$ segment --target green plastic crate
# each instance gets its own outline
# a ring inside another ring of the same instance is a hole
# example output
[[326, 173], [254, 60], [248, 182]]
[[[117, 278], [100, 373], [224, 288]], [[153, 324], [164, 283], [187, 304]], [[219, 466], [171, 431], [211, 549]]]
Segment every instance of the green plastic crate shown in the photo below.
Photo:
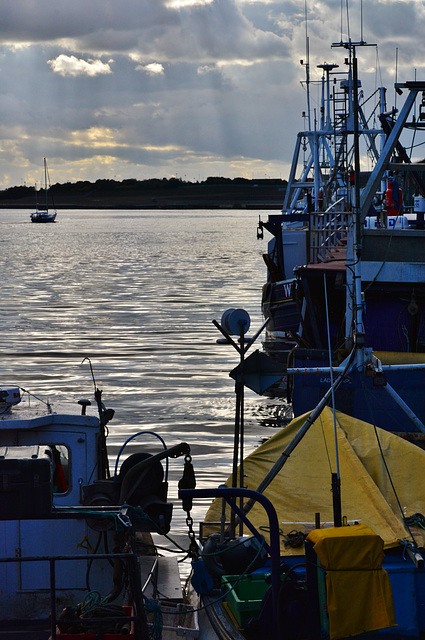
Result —
[[269, 574], [249, 574], [236, 582], [240, 576], [222, 576], [221, 581], [222, 590], [227, 593], [225, 600], [232, 614], [238, 623], [240, 627], [244, 627], [253, 618], [258, 618], [261, 608], [262, 599], [270, 584], [265, 581]]

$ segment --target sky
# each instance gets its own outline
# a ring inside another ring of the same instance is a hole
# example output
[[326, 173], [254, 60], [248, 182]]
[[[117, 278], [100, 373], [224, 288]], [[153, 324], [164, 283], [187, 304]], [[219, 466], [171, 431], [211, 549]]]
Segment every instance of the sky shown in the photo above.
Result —
[[[345, 54], [343, 48], [331, 48], [331, 44], [350, 39], [379, 45], [358, 50], [360, 74], [365, 87], [386, 86], [392, 103], [394, 81], [425, 79], [425, 3], [421, 0], [285, 0], [277, 3], [271, 0], [4, 0], [0, 4], [0, 189], [22, 184], [40, 186], [44, 156], [47, 160], [52, 183], [83, 180], [176, 177], [194, 182], [212, 176], [259, 178], [287, 178], [297, 131], [303, 128], [305, 101], [306, 44], [308, 35], [311, 80], [320, 80], [319, 63], [330, 62], [343, 65]], [[312, 83], [312, 109], [317, 107], [319, 84]]]

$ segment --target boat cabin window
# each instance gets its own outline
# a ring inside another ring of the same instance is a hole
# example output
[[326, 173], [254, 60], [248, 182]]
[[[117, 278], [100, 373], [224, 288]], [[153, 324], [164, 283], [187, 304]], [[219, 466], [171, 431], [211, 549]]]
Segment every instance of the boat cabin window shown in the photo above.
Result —
[[67, 493], [70, 488], [70, 463], [69, 465], [70, 458], [68, 446], [61, 444], [53, 444], [55, 445], [50, 445], [53, 453], [53, 460], [54, 464], [53, 469], [53, 490], [54, 494], [62, 494]]

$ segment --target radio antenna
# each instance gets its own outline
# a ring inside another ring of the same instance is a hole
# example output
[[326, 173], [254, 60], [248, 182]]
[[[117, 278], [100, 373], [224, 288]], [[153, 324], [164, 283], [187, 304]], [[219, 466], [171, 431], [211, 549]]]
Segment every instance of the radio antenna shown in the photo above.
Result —
[[306, 79], [307, 101], [307, 110], [308, 126], [308, 130], [311, 131], [311, 118], [310, 95], [310, 59], [309, 48], [308, 25], [308, 21], [307, 0], [305, 0], [305, 18], [306, 40]]

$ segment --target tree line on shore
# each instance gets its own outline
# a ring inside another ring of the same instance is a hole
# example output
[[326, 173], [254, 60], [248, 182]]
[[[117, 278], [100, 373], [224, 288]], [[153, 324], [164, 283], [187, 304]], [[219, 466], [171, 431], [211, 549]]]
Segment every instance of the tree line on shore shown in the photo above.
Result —
[[[52, 197], [68, 196], [81, 197], [95, 196], [99, 197], [106, 196], [123, 196], [149, 192], [167, 192], [178, 189], [194, 189], [198, 190], [213, 189], [217, 187], [237, 188], [264, 187], [282, 187], [287, 185], [286, 180], [269, 178], [253, 179], [241, 178], [209, 177], [203, 181], [192, 182], [176, 177], [169, 178], [155, 178], [143, 180], [127, 179], [120, 181], [112, 179], [99, 179], [94, 182], [84, 181], [57, 183], [50, 186], [49, 193]], [[35, 186], [20, 185], [0, 191], [0, 200], [17, 200], [30, 197], [35, 197], [36, 191]], [[44, 189], [40, 188], [37, 192], [38, 197], [44, 193]]]

